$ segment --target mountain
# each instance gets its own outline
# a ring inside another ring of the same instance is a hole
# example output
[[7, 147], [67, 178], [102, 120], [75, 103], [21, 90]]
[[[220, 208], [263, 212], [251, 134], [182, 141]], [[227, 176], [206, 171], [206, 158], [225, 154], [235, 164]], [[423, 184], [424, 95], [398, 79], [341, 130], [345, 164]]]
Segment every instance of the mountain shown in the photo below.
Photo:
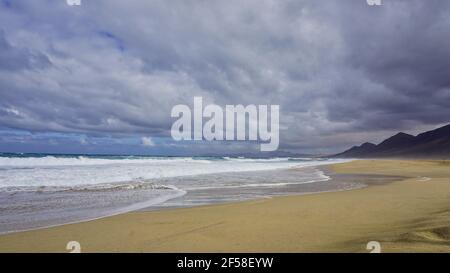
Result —
[[399, 133], [383, 141], [377, 145], [370, 143], [365, 143], [360, 146], [355, 146], [344, 152], [333, 156], [333, 157], [348, 158], [431, 158], [450, 158], [450, 124], [431, 131], [425, 132], [415, 136], [404, 133]]
[[375, 150], [376, 146], [375, 144], [366, 142], [368, 143], [365, 143], [360, 146], [355, 146], [348, 150], [343, 153], [337, 155], [334, 157], [351, 157], [353, 158], [362, 157], [367, 154], [369, 154]]

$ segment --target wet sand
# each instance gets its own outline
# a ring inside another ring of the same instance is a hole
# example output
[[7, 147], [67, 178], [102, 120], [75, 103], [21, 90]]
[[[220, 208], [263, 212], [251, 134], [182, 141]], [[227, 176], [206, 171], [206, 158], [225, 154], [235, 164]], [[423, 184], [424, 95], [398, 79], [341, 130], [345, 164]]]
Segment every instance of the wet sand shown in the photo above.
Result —
[[346, 191], [279, 197], [234, 203], [158, 211], [140, 211], [86, 222], [0, 236], [0, 252], [66, 252], [66, 244], [70, 241], [79, 241], [83, 252], [368, 252], [365, 245], [370, 241], [380, 241], [382, 252], [450, 252], [450, 161], [360, 160], [328, 167], [328, 171], [336, 182], [353, 180], [369, 184], [369, 187]]

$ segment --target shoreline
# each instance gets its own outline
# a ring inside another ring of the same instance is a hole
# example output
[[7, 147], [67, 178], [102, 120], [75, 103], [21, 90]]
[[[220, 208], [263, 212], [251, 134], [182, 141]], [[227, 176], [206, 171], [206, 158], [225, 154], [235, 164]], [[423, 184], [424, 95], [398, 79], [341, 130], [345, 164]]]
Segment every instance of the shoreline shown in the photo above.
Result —
[[[198, 164], [195, 158], [176, 160], [175, 165], [185, 169], [190, 166], [201, 173], [195, 175], [189, 174], [179, 176], [150, 179], [139, 178], [117, 179], [122, 182], [92, 184], [82, 181], [91, 179], [82, 176], [73, 181], [78, 172], [62, 166], [61, 173], [70, 172], [66, 180], [61, 180], [61, 186], [55, 186], [51, 183], [62, 175], [52, 176], [54, 168], [47, 168], [41, 173], [39, 168], [23, 175], [21, 168], [14, 167], [10, 173], [2, 178], [2, 190], [0, 194], [0, 206], [3, 210], [0, 220], [0, 234], [27, 231], [102, 218], [137, 210], [159, 210], [167, 208], [190, 207], [207, 204], [214, 204], [247, 200], [268, 196], [309, 191], [323, 191], [330, 188], [326, 183], [322, 188], [321, 183], [313, 183], [309, 186], [303, 183], [329, 179], [316, 169], [308, 167], [298, 169], [310, 170], [300, 175], [288, 170], [295, 166], [316, 166], [338, 162], [343, 160], [324, 160], [300, 159], [291, 161], [287, 158], [264, 159], [263, 165], [259, 163], [260, 159], [201, 159]], [[173, 164], [166, 159], [156, 164], [152, 159], [144, 164], [123, 164], [115, 167], [113, 158], [109, 158], [105, 169], [111, 169], [116, 173], [122, 173], [128, 169], [138, 169], [127, 173], [125, 177], [137, 177], [144, 168], [167, 171]], [[21, 159], [12, 165], [31, 166], [48, 163], [49, 157], [32, 159], [31, 163]], [[69, 158], [70, 162], [59, 162], [58, 164], [79, 164], [78, 159]], [[97, 181], [102, 176], [95, 172], [89, 174], [93, 181]], [[23, 186], [24, 181], [20, 180], [16, 183], [15, 177], [24, 178], [28, 181], [29, 187]], [[83, 175], [93, 167], [79, 167]], [[106, 162], [88, 162], [88, 166], [94, 163], [106, 163]], [[222, 165], [228, 166], [224, 169], [216, 169]], [[108, 175], [103, 174], [106, 180], [111, 179]], [[18, 184], [17, 188], [5, 186]], [[106, 171], [101, 167], [100, 173]], [[49, 177], [49, 181], [44, 183], [48, 179], [41, 176]], [[36, 186], [47, 183], [47, 186]], [[230, 165], [236, 167], [230, 170]], [[107, 159], [90, 159], [94, 160], [105, 160]]]
[[[292, 167], [284, 169], [272, 170], [266, 171], [293, 171], [305, 169], [312, 169], [320, 171], [328, 179], [316, 181], [304, 184], [309, 184], [325, 182], [332, 180], [337, 183], [342, 183], [351, 181], [357, 185], [347, 188], [301, 192], [295, 192], [278, 195], [270, 195], [242, 200], [226, 201], [214, 203], [187, 206], [173, 207], [164, 207], [152, 206], [131, 210], [118, 211], [109, 215], [101, 216], [51, 225], [25, 229], [21, 229], [3, 232], [0, 232], [0, 236], [5, 235], [9, 235], [19, 233], [36, 231], [70, 225], [77, 224], [99, 220], [110, 217], [113, 217], [129, 213], [138, 212], [153, 212], [168, 211], [180, 209], [186, 209], [219, 205], [224, 204], [239, 204], [247, 202], [269, 199], [287, 196], [301, 196], [325, 193], [338, 192], [359, 189], [379, 184], [379, 182], [371, 183], [371, 178], [375, 180], [382, 180], [383, 183], [390, 183], [403, 177], [380, 175], [354, 175], [356, 174], [348, 175], [335, 173], [331, 170], [331, 166], [337, 163], [332, 163], [328, 164], [311, 166], [304, 166]], [[178, 197], [174, 197], [173, 199], [180, 198]], [[259, 171], [251, 171], [255, 173]]]
[[[237, 204], [246, 202], [251, 201], [270, 199], [282, 196], [298, 196], [330, 192], [336, 192], [356, 189], [360, 187], [354, 187], [356, 188], [345, 189], [341, 189], [321, 191], [300, 193], [295, 193], [280, 195], [271, 195], [250, 199], [235, 201], [227, 201], [215, 203], [195, 205], [190, 206], [170, 207], [158, 207], [150, 206], [143, 208], [131, 210], [121, 211], [108, 215], [85, 219], [81, 220], [71, 221], [64, 223], [50, 225], [26, 229], [13, 230], [13, 231], [0, 232], [0, 236], [4, 235], [8, 235], [18, 233], [36, 231], [68, 225], [77, 224], [99, 220], [105, 218], [112, 217], [129, 213], [138, 212], [152, 212], [167, 211], [181, 209], [186, 209], [198, 207], [211, 206], [225, 204]], [[268, 170], [268, 172], [273, 171], [285, 171], [301, 169], [306, 168], [310, 168], [318, 170], [322, 172], [327, 178], [326, 182], [332, 179], [331, 172], [327, 166], [330, 166], [335, 163], [331, 163], [327, 165], [308, 166], [292, 167], [284, 169]], [[313, 183], [319, 183], [325, 181], [314, 181]], [[178, 197], [174, 197], [173, 199], [180, 198]], [[259, 172], [257, 171], [249, 171], [252, 172]], [[245, 171], [240, 173], [247, 173]]]
[[[374, 183], [365, 188], [349, 190], [273, 197], [274, 198], [156, 211], [137, 211], [85, 222], [10, 234], [0, 235], [0, 252], [65, 252], [65, 244], [69, 241], [80, 241], [85, 252], [304, 252], [366, 252], [364, 241], [377, 239], [383, 242], [382, 246], [385, 251], [450, 251], [450, 245], [446, 236], [450, 233], [450, 224], [445, 216], [450, 213], [450, 188], [447, 176], [450, 172], [446, 163], [442, 167], [440, 161], [359, 160], [354, 162], [331, 165], [327, 167], [338, 176], [342, 174], [345, 180], [347, 175], [378, 175], [397, 176], [396, 181], [389, 183]], [[428, 229], [415, 231], [422, 224], [420, 220], [433, 223]], [[424, 181], [414, 181], [427, 176], [430, 180]]]

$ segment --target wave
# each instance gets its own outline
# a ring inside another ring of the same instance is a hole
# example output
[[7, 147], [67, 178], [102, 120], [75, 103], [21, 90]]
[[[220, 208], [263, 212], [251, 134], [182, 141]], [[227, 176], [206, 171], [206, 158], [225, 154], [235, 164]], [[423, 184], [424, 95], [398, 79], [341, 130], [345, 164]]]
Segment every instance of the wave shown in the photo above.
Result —
[[177, 177], [221, 173], [275, 170], [306, 166], [314, 166], [338, 162], [337, 160], [322, 160], [295, 158], [274, 158], [256, 159], [252, 158], [198, 157], [120, 157], [116, 156], [106, 157], [79, 156], [75, 157], [59, 157], [48, 155], [40, 157], [0, 157], [0, 188], [29, 187], [69, 187], [80, 186], [91, 187], [91, 185], [104, 184], [116, 185], [120, 183], [128, 185], [132, 182], [138, 181], [153, 182], [150, 180]]
[[107, 191], [137, 190], [161, 190], [182, 191], [182, 190], [173, 185], [166, 185], [148, 182], [133, 182], [115, 183], [107, 183], [88, 185], [64, 186], [28, 186], [10, 187], [6, 187], [0, 188], [0, 192], [12, 193], [23, 192], [64, 192], [84, 192]]
[[43, 156], [45, 157], [0, 157], [0, 167], [34, 167], [57, 166], [76, 166], [99, 165], [124, 164], [138, 164], [164, 162], [190, 162], [194, 161], [197, 163], [209, 163], [209, 160], [189, 157], [160, 157], [162, 158], [154, 157], [117, 157], [105, 158], [81, 156], [71, 157]]
[[208, 163], [221, 161], [238, 162], [297, 162], [318, 161], [322, 161], [327, 159], [304, 158], [286, 157], [258, 158], [232, 157], [160, 157], [138, 156], [92, 156], [84, 155], [74, 156], [38, 155], [30, 156], [20, 155], [2, 154], [0, 157], [0, 168], [17, 167], [17, 168], [21, 167], [25, 168], [53, 166], [77, 166], [100, 165], [123, 164], [134, 164], [157, 163], [159, 162], [164, 163], [191, 162], [200, 163]]
[[225, 185], [220, 183], [216, 184], [211, 183], [210, 185], [206, 186], [197, 186], [184, 188], [189, 191], [194, 190], [222, 189], [252, 188], [266, 188], [283, 187], [293, 185], [298, 185], [316, 183], [328, 181], [332, 178], [328, 176], [319, 170], [314, 170], [314, 172], [308, 174], [304, 173], [299, 177], [294, 180], [290, 180], [284, 181], [286, 179], [282, 179], [281, 178], [282, 182], [260, 182], [254, 183], [250, 182], [256, 180], [249, 180], [244, 183], [231, 185], [229, 184]]

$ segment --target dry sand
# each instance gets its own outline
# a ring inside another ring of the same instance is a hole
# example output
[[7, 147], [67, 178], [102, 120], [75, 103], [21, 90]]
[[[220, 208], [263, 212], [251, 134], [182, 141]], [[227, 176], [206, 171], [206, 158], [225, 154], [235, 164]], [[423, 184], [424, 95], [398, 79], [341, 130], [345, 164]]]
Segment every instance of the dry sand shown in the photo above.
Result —
[[367, 252], [366, 247], [367, 242], [375, 240], [381, 243], [382, 252], [450, 252], [450, 162], [442, 161], [360, 160], [331, 166], [332, 170], [339, 174], [377, 174], [407, 177], [399, 181], [350, 191], [326, 193], [298, 196], [290, 196], [236, 203], [151, 212], [135, 212], [87, 222], [0, 236], [0, 252], [66, 252], [65, 248], [68, 241], [80, 241], [83, 252]]

